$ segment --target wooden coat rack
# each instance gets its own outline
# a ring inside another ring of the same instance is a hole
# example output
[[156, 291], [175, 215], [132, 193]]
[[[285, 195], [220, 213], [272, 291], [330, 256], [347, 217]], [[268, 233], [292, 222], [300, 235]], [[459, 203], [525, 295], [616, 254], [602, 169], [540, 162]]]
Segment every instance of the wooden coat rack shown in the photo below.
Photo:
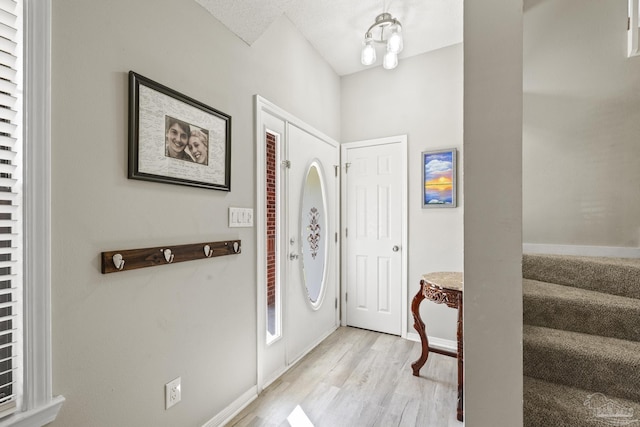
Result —
[[237, 254], [241, 253], [241, 240], [230, 240], [226, 241], [222, 241], [170, 246], [171, 245], [150, 248], [110, 251], [101, 253], [102, 263], [102, 273], [105, 274], [161, 265], [174, 264], [180, 262]]

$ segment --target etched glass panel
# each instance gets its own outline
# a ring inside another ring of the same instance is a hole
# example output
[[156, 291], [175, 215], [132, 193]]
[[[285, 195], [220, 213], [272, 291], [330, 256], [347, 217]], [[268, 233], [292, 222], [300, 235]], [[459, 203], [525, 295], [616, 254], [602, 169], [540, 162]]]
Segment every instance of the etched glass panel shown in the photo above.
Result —
[[314, 160], [309, 167], [305, 179], [303, 190], [301, 215], [302, 259], [304, 284], [312, 306], [317, 309], [321, 305], [324, 292], [328, 237], [327, 230], [327, 215], [323, 176], [318, 162]]

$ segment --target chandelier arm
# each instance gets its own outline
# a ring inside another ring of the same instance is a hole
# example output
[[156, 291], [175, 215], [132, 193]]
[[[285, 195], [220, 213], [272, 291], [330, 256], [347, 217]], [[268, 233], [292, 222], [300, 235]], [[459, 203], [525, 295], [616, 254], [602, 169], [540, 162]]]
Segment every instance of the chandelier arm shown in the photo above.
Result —
[[[402, 28], [402, 24], [396, 19], [392, 17], [389, 13], [384, 13], [377, 16], [375, 20], [376, 22], [370, 26], [365, 34], [365, 40], [370, 39], [377, 43], [386, 43], [387, 41], [382, 35], [384, 28], [389, 27], [387, 26], [395, 25]], [[372, 30], [377, 28], [381, 29], [380, 39], [373, 38], [373, 34]]]

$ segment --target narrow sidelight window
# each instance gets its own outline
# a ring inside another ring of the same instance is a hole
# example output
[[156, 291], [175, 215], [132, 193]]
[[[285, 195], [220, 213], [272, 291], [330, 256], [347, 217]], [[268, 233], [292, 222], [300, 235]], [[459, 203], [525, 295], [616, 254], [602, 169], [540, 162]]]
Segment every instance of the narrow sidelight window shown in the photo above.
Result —
[[267, 253], [266, 255], [267, 279], [267, 343], [271, 343], [281, 336], [281, 300], [279, 264], [280, 244], [279, 223], [280, 215], [278, 190], [280, 181], [279, 166], [280, 135], [267, 131], [265, 135], [266, 151], [266, 232]]

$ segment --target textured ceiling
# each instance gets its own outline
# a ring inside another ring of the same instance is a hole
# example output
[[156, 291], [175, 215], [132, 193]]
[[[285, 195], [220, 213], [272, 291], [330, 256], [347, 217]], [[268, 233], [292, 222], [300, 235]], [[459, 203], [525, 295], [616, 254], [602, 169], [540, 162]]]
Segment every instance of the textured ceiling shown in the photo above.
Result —
[[[276, 19], [285, 14], [304, 36], [339, 75], [345, 75], [366, 69], [360, 62], [360, 54], [364, 34], [379, 13], [385, 11], [390, 13], [403, 24], [404, 51], [399, 55], [401, 59], [462, 42], [463, 0], [248, 0], [195, 0], [240, 38], [250, 45], [257, 40]], [[379, 60], [372, 66], [380, 66], [383, 50], [378, 50]]]

